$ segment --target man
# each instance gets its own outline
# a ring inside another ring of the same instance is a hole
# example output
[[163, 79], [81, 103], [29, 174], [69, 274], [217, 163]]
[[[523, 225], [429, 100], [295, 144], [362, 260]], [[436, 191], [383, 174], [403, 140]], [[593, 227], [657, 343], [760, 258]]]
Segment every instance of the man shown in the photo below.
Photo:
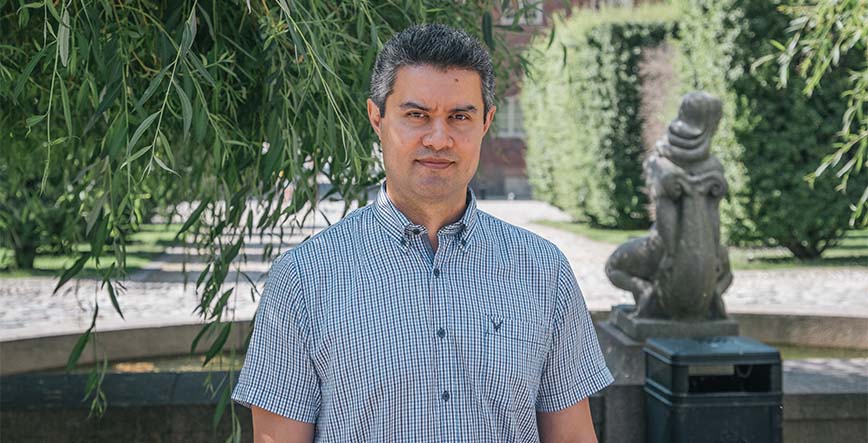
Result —
[[381, 140], [386, 177], [377, 200], [280, 256], [273, 265], [257, 314], [253, 337], [232, 399], [252, 409], [255, 440], [259, 442], [362, 441], [386, 442], [491, 441], [596, 442], [586, 397], [611, 383], [582, 295], [565, 256], [551, 243], [478, 210], [468, 184], [477, 169], [482, 139], [494, 119], [494, 79], [490, 57], [478, 41], [465, 33], [440, 25], [421, 25], [399, 32], [382, 49], [375, 63], [367, 109], [371, 125]]

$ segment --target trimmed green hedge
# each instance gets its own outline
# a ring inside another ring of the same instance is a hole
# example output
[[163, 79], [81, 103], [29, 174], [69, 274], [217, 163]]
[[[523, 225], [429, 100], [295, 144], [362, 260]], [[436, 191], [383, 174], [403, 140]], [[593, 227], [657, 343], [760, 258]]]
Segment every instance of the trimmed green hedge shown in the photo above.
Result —
[[777, 9], [782, 4], [796, 4], [797, 0], [679, 0], [681, 10], [679, 63], [684, 90], [702, 89], [723, 99], [724, 113], [714, 146], [726, 169], [731, 191], [722, 204], [722, 222], [730, 244], [758, 243], [785, 246], [798, 257], [816, 257], [844, 234], [851, 214], [847, 204], [856, 199], [868, 180], [865, 174], [853, 177], [849, 185], [849, 196], [834, 190], [838, 181], [834, 174], [823, 174], [811, 189], [804, 177], [817, 168], [823, 156], [831, 152], [846, 104], [841, 95], [846, 86], [847, 67], [864, 66], [865, 60], [856, 54], [841, 62], [844, 68], [830, 73], [810, 99], [802, 94], [803, 80], [797, 75], [791, 75], [788, 87], [782, 90], [777, 87], [777, 64], [766, 63], [751, 71], [751, 66], [758, 58], [775, 52], [770, 40], [785, 41], [789, 18]]
[[648, 227], [647, 198], [642, 190], [641, 165], [643, 157], [641, 103], [639, 68], [643, 48], [656, 46], [673, 34], [675, 9], [665, 6], [647, 6], [633, 9], [575, 10], [571, 17], [557, 22], [553, 40], [539, 39], [532, 44], [528, 57], [533, 70], [522, 86], [521, 104], [524, 111], [527, 140], [527, 170], [535, 196], [564, 210], [576, 219], [601, 226], [624, 228]]

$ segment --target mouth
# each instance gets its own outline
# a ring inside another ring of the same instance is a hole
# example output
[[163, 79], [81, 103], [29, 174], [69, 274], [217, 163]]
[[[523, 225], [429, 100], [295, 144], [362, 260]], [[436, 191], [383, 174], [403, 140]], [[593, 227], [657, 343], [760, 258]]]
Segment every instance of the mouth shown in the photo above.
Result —
[[415, 161], [424, 167], [432, 169], [444, 169], [448, 167], [454, 163], [451, 161], [440, 159], [419, 159]]

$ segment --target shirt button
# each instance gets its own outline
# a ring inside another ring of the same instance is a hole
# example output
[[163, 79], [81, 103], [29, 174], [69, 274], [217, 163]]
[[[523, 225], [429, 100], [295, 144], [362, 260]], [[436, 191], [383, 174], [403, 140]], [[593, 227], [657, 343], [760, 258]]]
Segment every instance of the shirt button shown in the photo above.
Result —
[[417, 228], [412, 230], [413, 234], [418, 235], [419, 235], [421, 231]]
[[445, 329], [441, 327], [437, 332], [437, 336], [442, 339], [443, 338], [445, 337], [446, 333]]
[[443, 391], [441, 398], [444, 402], [449, 400], [450, 399], [450, 395], [448, 391]]
[[435, 277], [439, 277], [440, 273], [440, 272], [439, 268], [435, 268], [433, 271], [433, 273]]

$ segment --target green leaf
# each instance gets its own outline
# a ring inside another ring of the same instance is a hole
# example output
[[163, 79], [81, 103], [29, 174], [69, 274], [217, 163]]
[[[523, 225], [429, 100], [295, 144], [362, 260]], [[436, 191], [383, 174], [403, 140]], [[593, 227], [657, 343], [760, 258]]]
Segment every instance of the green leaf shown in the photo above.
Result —
[[58, 83], [60, 88], [61, 94], [61, 100], [67, 132], [67, 137], [73, 137], [73, 123], [72, 116], [70, 108], [69, 98], [67, 88], [62, 78]]
[[205, 324], [199, 331], [195, 337], [192, 342], [190, 351], [191, 355], [196, 353], [197, 346], [199, 342], [207, 333], [217, 322], [211, 322]]
[[105, 244], [106, 239], [108, 235], [108, 226], [110, 221], [110, 217], [106, 217], [102, 211], [97, 217], [96, 228], [92, 233], [90, 242], [91, 248], [90, 255], [96, 258], [100, 257]]
[[84, 266], [91, 257], [91, 253], [83, 253], [70, 268], [66, 269], [59, 280], [53, 292], [56, 293], [64, 284], [81, 271]]
[[65, 67], [68, 65], [69, 53], [70, 28], [69, 19], [69, 14], [68, 9], [64, 7], [61, 21], [59, 27], [57, 38], [59, 52], [61, 60], [61, 64]]
[[222, 351], [223, 347], [227, 340], [232, 327], [232, 322], [228, 323], [224, 323], [220, 332], [218, 336], [212, 344], [207, 352], [205, 357], [204, 364], [206, 364]]
[[206, 135], [208, 120], [207, 110], [204, 108], [208, 105], [197, 99], [194, 106], [194, 114], [192, 130], [193, 141], [197, 144], [203, 143]]
[[131, 164], [136, 160], [151, 150], [151, 145], [143, 147], [131, 155], [121, 164], [121, 168], [125, 167]]
[[103, 193], [99, 198], [95, 200], [90, 210], [85, 218], [86, 224], [86, 228], [85, 235], [89, 235], [94, 224], [99, 219], [102, 212], [103, 206], [107, 201], [108, 197], [108, 193]]
[[212, 428], [216, 430], [222, 416], [226, 407], [229, 403], [230, 399], [230, 392], [232, 388], [228, 383], [225, 383], [222, 388], [221, 396], [217, 404], [212, 420]]
[[17, 12], [21, 13], [21, 10], [26, 9], [36, 9], [43, 8], [44, 6], [44, 2], [33, 2], [22, 5]]
[[177, 241], [183, 233], [187, 231], [199, 218], [202, 212], [207, 208], [210, 203], [210, 198], [201, 202], [199, 206], [193, 211], [184, 224], [175, 236], [175, 240]]
[[75, 366], [80, 358], [80, 356], [88, 342], [90, 338], [92, 331], [92, 327], [87, 330], [79, 337], [70, 354], [67, 361], [66, 370], [72, 370]]
[[80, 356], [88, 342], [95, 326], [96, 320], [98, 315], [99, 305], [95, 305], [91, 323], [89, 327], [79, 338], [73, 348], [68, 358], [66, 369], [68, 371], [74, 368], [80, 358]]
[[495, 45], [493, 37], [492, 21], [492, 17], [490, 12], [487, 11], [483, 13], [482, 22], [483, 39], [486, 44], [491, 50], [495, 50]]
[[46, 114], [42, 114], [33, 116], [27, 118], [25, 122], [27, 127], [30, 128], [36, 125], [46, 118]]
[[196, 288], [198, 289], [207, 276], [209, 272], [211, 267], [211, 263], [208, 263], [203, 271], [202, 271], [197, 279], [196, 284]]
[[61, 19], [60, 15], [55, 6], [51, 0], [48, 0], [42, 3], [47, 7], [47, 8], [51, 14], [54, 18], [56, 20], [60, 23]]
[[173, 81], [173, 85], [177, 93], [181, 103], [183, 123], [183, 138], [188, 138], [192, 121], [192, 107], [191, 102], [187, 95], [180, 86], [177, 81]]
[[171, 64], [162, 68], [156, 76], [150, 81], [149, 85], [146, 89], [142, 95], [137, 101], [135, 105], [136, 109], [140, 109], [145, 102], [154, 94], [161, 83], [167, 71], [171, 66]]
[[184, 30], [182, 36], [182, 41], [179, 50], [180, 51], [179, 60], [184, 60], [195, 38], [197, 29], [195, 10], [192, 10], [188, 19], [185, 23]]
[[196, 55], [194, 55], [185, 59], [190, 62], [200, 74], [209, 84], [212, 88], [216, 86], [216, 82], [212, 75], [208, 71]]
[[99, 118], [111, 105], [118, 96], [119, 96], [122, 89], [122, 83], [118, 78], [112, 79], [110, 84], [106, 86], [106, 91], [95, 112], [88, 121], [82, 132], [86, 133], [95, 125]]
[[551, 28], [549, 31], [549, 37], [548, 42], [546, 46], [546, 50], [550, 49], [553, 43], [556, 36], [556, 24], [552, 22]]
[[224, 265], [228, 265], [234, 260], [241, 248], [244, 242], [243, 238], [242, 236], [239, 240], [228, 249], [223, 251], [221, 255], [221, 260]]
[[108, 283], [108, 286], [107, 286], [110, 299], [113, 306], [122, 319], [125, 319], [118, 302], [116, 295], [115, 290], [111, 281], [106, 279], [102, 284]]
[[219, 318], [222, 313], [223, 309], [228, 302], [229, 298], [234, 291], [234, 288], [230, 288], [223, 293], [216, 303], [212, 309], [211, 319]]
[[13, 100], [17, 100], [18, 95], [20, 94], [27, 80], [31, 78], [31, 75], [35, 67], [47, 52], [49, 47], [47, 46], [32, 57], [19, 76], [12, 93]]
[[179, 175], [177, 172], [172, 169], [161, 160], [159, 156], [154, 156], [153, 159], [158, 165], [160, 168], [170, 173], [175, 175]]
[[[154, 121], [161, 113], [157, 111], [145, 118], [138, 127], [131, 138], [127, 145], [127, 152], [131, 151], [135, 146], [144, 133], [150, 126]], [[135, 160], [131, 158], [126, 160], [123, 164], [128, 164]]]

